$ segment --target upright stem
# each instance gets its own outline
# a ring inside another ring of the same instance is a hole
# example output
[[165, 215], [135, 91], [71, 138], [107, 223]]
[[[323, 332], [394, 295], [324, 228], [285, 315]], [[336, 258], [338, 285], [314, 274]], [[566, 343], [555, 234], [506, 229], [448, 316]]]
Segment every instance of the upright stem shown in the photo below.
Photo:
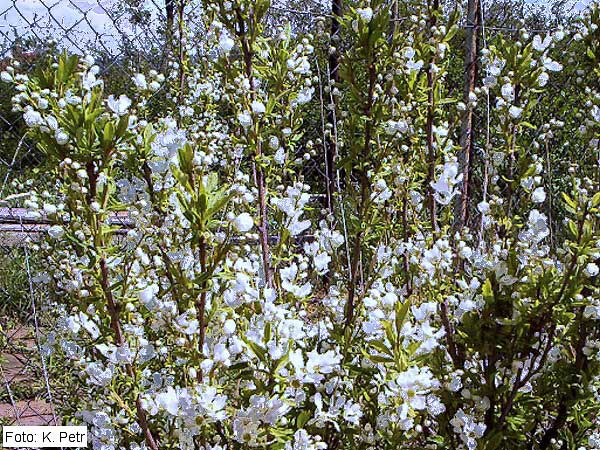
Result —
[[389, 30], [388, 41], [389, 44], [392, 44], [395, 35], [397, 30], [398, 17], [399, 13], [399, 3], [398, 5], [399, 0], [393, 0], [391, 7], [391, 13]]
[[[107, 307], [110, 319], [111, 327], [114, 333], [117, 346], [121, 347], [125, 345], [125, 340], [122, 331], [119, 318], [119, 308], [114, 299], [110, 286], [108, 269], [105, 258], [101, 258], [99, 262], [101, 274], [101, 286], [107, 301]], [[136, 398], [136, 412], [139, 424], [143, 432], [146, 443], [151, 450], [158, 450], [159, 448], [153, 436], [148, 424], [146, 414], [142, 406], [139, 394]], [[132, 364], [128, 363], [126, 369], [129, 377], [135, 381], [136, 376], [134, 368]]]
[[[370, 158], [371, 142], [373, 131], [373, 116], [372, 112], [373, 104], [373, 100], [377, 74], [373, 56], [368, 64], [369, 76], [369, 85], [364, 114], [366, 119], [362, 167], [359, 171], [361, 190], [358, 208], [358, 213], [359, 223], [364, 223], [367, 203], [369, 198], [369, 182], [367, 171], [364, 166]], [[362, 241], [364, 233], [362, 227], [357, 232], [351, 257], [350, 278], [348, 293], [348, 298], [345, 311], [345, 326], [349, 327], [352, 323], [355, 311], [355, 299], [358, 280], [358, 271], [361, 255]]]
[[179, 52], [178, 58], [179, 70], [178, 81], [179, 79], [179, 105], [183, 106], [184, 91], [185, 77], [185, 69], [184, 65], [185, 61], [185, 51], [184, 20], [184, 16], [185, 0], [180, 0], [178, 7], [178, 14], [179, 46], [178, 52]]
[[329, 80], [328, 84], [331, 90], [330, 95], [331, 103], [327, 115], [327, 122], [330, 126], [330, 132], [327, 139], [325, 161], [327, 181], [327, 206], [330, 212], [333, 212], [334, 204], [333, 196], [337, 189], [335, 161], [337, 156], [337, 143], [333, 131], [336, 125], [336, 110], [335, 95], [333, 95], [333, 89], [339, 84], [339, 56], [340, 34], [340, 18], [342, 14], [342, 0], [332, 0], [331, 6], [332, 20], [331, 18], [330, 47], [335, 48], [335, 51], [329, 51], [328, 65], [329, 67]]
[[[199, 335], [198, 350], [200, 355], [203, 355], [203, 350], [206, 332], [206, 324], [205, 315], [207, 292], [207, 288], [208, 284], [206, 280], [202, 282], [200, 287], [201, 291], [196, 307], [197, 311], [197, 319], [199, 323]], [[203, 274], [206, 274], [207, 268], [207, 261], [206, 242], [204, 236], [201, 236], [199, 246], [201, 270]], [[198, 381], [201, 382], [203, 377], [202, 370], [198, 371]]]
[[[434, 190], [431, 184], [434, 180], [436, 159], [434, 138], [433, 131], [433, 126], [435, 111], [434, 75], [432, 66], [435, 65], [436, 57], [434, 52], [429, 62], [429, 66], [427, 71], [428, 104], [427, 108], [426, 129], [426, 139], [428, 166], [427, 183], [427, 187], [429, 195], [428, 201], [431, 221], [433, 231], [437, 230], [437, 209], [434, 194]], [[436, 14], [439, 8], [439, 0], [433, 0], [433, 4], [429, 22], [430, 28], [434, 27], [437, 21]]]
[[[512, 122], [510, 125], [509, 148], [508, 176], [509, 180], [508, 187], [507, 216], [512, 218], [514, 203], [514, 183], [515, 171], [517, 167], [517, 160], [518, 156], [516, 153], [517, 126]], [[519, 106], [520, 87], [517, 83], [514, 89], [515, 95], [514, 105]]]
[[[270, 255], [268, 229], [268, 220], [266, 198], [266, 179], [263, 169], [260, 164], [260, 160], [262, 156], [262, 141], [256, 132], [255, 141], [255, 157], [259, 160], [256, 166], [256, 180], [259, 196], [259, 226], [258, 226], [260, 246], [261, 246], [263, 267], [266, 286], [272, 286], [272, 274], [270, 264]], [[241, 41], [241, 45], [245, 68], [246, 75], [250, 84], [251, 94], [251, 99], [254, 100], [256, 96], [254, 89], [253, 76], [253, 64], [252, 60], [253, 54], [246, 30], [244, 20], [240, 9], [236, 7], [237, 26], [238, 24], [237, 34]]]
[[[100, 275], [100, 286], [106, 302], [106, 306], [110, 320], [110, 326], [113, 331], [116, 345], [120, 347], [126, 344], [119, 318], [119, 307], [114, 298], [110, 284], [110, 277], [106, 260], [103, 256], [99, 261]], [[135, 401], [137, 418], [143, 433], [146, 443], [151, 450], [158, 450], [158, 446], [150, 429], [142, 403], [139, 394]], [[89, 205], [96, 200], [98, 189], [98, 180], [99, 174], [95, 164], [91, 161], [86, 164], [86, 171], [88, 175], [89, 183], [89, 191], [86, 199]], [[100, 235], [98, 246], [104, 246], [101, 230], [102, 224], [97, 215], [90, 218], [93, 224], [92, 228]], [[135, 381], [135, 370], [131, 364], [126, 365], [127, 374], [132, 381]]]
[[455, 211], [455, 222], [458, 230], [467, 224], [469, 209], [470, 185], [471, 169], [473, 150], [473, 109], [470, 104], [470, 97], [475, 89], [477, 77], [477, 44], [480, 15], [478, 10], [480, 0], [468, 0], [466, 41], [465, 56], [465, 73], [464, 100], [466, 108], [463, 118], [461, 130], [460, 143], [461, 149], [458, 155], [459, 169], [463, 176], [462, 189], [461, 195], [457, 200]]
[[[119, 316], [119, 306], [115, 301], [110, 283], [110, 278], [108, 268], [105, 257], [101, 257], [99, 261], [100, 277], [100, 285], [107, 304], [107, 309], [110, 321], [110, 326], [113, 331], [116, 345], [120, 347], [124, 346], [126, 342], [122, 332]], [[139, 394], [136, 398], [136, 412], [138, 421], [144, 435], [147, 446], [152, 450], [158, 450], [159, 448], [153, 436], [148, 424], [145, 412], [142, 406]], [[89, 180], [89, 192], [87, 198], [89, 204], [96, 200], [97, 190], [98, 172], [93, 162], [89, 162], [85, 165]], [[136, 377], [135, 369], [129, 362], [126, 366], [127, 373], [130, 379], [135, 383]], [[98, 233], [102, 225], [96, 214], [92, 219], [95, 223], [92, 228]], [[105, 242], [97, 242], [98, 245], [103, 246]], [[100, 241], [104, 240], [103, 239], [100, 232]]]
[[165, 0], [166, 22], [166, 28], [165, 32], [166, 36], [168, 50], [171, 50], [173, 33], [174, 13], [174, 0]]

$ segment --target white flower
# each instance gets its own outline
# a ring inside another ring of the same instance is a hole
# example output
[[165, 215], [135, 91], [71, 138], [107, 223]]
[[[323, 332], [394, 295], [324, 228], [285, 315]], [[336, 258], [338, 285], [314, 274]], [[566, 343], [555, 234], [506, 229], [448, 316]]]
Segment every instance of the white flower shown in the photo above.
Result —
[[495, 78], [495, 77], [499, 76], [506, 63], [505, 61], [496, 57], [493, 62], [490, 63], [487, 67], [487, 72], [488, 70], [490, 76]]
[[277, 136], [271, 136], [269, 140], [269, 147], [273, 150], [277, 150], [279, 147], [279, 140]]
[[[224, 420], [228, 414], [224, 410], [227, 400], [227, 396], [218, 394], [216, 388], [211, 386], [206, 386], [198, 399], [199, 405], [203, 408], [205, 415], [214, 420]], [[199, 392], [200, 386], [195, 389]], [[218, 447], [213, 447], [213, 450], [217, 450]]]
[[227, 335], [231, 335], [235, 332], [236, 328], [236, 324], [234, 320], [231, 319], [227, 319], [224, 324], [223, 327], [224, 333]]
[[552, 41], [552, 37], [551, 35], [547, 35], [543, 41], [542, 40], [540, 35], [535, 35], [537, 36], [534, 36], [532, 44], [534, 49], [541, 52], [545, 51], [551, 43]]
[[94, 87], [103, 85], [103, 81], [95, 77], [99, 72], [99, 67], [94, 65], [94, 66], [90, 67], [89, 71], [82, 75], [82, 84], [85, 90], [89, 91], [93, 89]]
[[438, 171], [441, 167], [441, 172], [438, 178], [435, 182], [431, 182], [431, 186], [435, 191], [434, 195], [437, 202], [443, 205], [448, 205], [454, 196], [458, 194], [458, 191], [453, 188], [462, 181], [463, 175], [458, 173], [458, 163], [454, 160], [444, 164], [443, 166], [438, 166]]
[[304, 104], [309, 103], [315, 90], [314, 87], [306, 87], [300, 91], [295, 101], [296, 104]]
[[540, 203], [544, 202], [546, 198], [546, 194], [544, 188], [542, 187], [537, 187], [532, 193], [532, 194], [531, 198], [534, 203]]
[[178, 415], [179, 407], [179, 401], [177, 393], [173, 388], [174, 387], [168, 386], [166, 392], [162, 392], [156, 395], [156, 403], [170, 414], [174, 416]]
[[514, 106], [510, 106], [509, 111], [509, 115], [513, 118], [518, 118], [521, 116], [523, 109], [518, 107], [513, 105]]
[[598, 274], [600, 270], [597, 264], [593, 263], [588, 263], [585, 268], [584, 271], [585, 275], [589, 277], [594, 277]]
[[242, 127], [246, 129], [252, 125], [253, 121], [251, 116], [249, 112], [245, 111], [238, 114], [237, 117], [238, 120], [242, 126]]
[[554, 36], [553, 37], [556, 42], [559, 42], [564, 39], [565, 35], [565, 32], [562, 30], [557, 30], [554, 34]]
[[266, 112], [266, 108], [264, 104], [261, 102], [256, 100], [251, 103], [251, 108], [254, 113], [258, 114], [262, 114]]
[[41, 124], [43, 119], [40, 113], [34, 110], [30, 109], [29, 109], [24, 113], [23, 118], [28, 127], [33, 127], [37, 126]]
[[124, 116], [131, 105], [131, 101], [126, 95], [122, 95], [117, 99], [112, 95], [110, 95], [107, 100], [108, 107], [115, 113], [119, 116]]
[[62, 237], [63, 236], [65, 231], [64, 231], [63, 227], [62, 227], [58, 225], [54, 225], [49, 228], [48, 231], [49, 236], [54, 239], [58, 239]]
[[509, 83], [507, 83], [502, 86], [501, 91], [502, 96], [503, 96], [506, 101], [511, 101], [514, 99], [514, 95], [515, 95], [513, 86]]
[[51, 130], [57, 130], [58, 128], [58, 123], [57, 119], [53, 116], [49, 116], [45, 118], [46, 124]]
[[158, 286], [154, 285], [149, 285], [141, 291], [138, 293], [139, 297], [142, 304], [146, 305], [152, 301], [154, 297], [154, 296], [158, 291]]
[[66, 321], [66, 325], [70, 332], [74, 334], [77, 334], [81, 328], [79, 321], [77, 316], [69, 316]]
[[148, 89], [147, 88], [147, 82], [145, 76], [142, 74], [138, 73], [133, 76], [132, 79], [137, 89], [142, 90]]
[[556, 72], [560, 71], [564, 68], [561, 64], [546, 57], [542, 57], [542, 63], [544, 68], [549, 71]]
[[44, 110], [48, 108], [49, 104], [48, 100], [44, 98], [40, 98], [37, 102], [39, 109]]
[[227, 34], [225, 33], [221, 33], [219, 40], [219, 48], [226, 54], [230, 52], [234, 46], [235, 44], [234, 40]]
[[600, 107], [596, 106], [598, 105], [593, 105], [593, 106], [591, 110], [591, 114], [593, 118], [596, 122], [600, 122]]
[[113, 368], [109, 366], [105, 368], [103, 364], [94, 362], [88, 365], [85, 371], [89, 377], [89, 382], [98, 386], [105, 386], [109, 384], [112, 379], [114, 372]]
[[414, 71], [420, 71], [424, 64], [423, 60], [418, 60], [420, 61], [415, 62], [412, 60], [408, 61], [407, 61], [406, 65], [409, 70]]
[[62, 129], [57, 129], [55, 133], [55, 138], [56, 142], [60, 145], [64, 145], [68, 143], [69, 141], [69, 137], [67, 133]]
[[363, 415], [360, 405], [357, 403], [353, 403], [349, 400], [344, 406], [343, 418], [349, 423], [358, 427], [360, 419]]
[[310, 72], [310, 63], [305, 55], [301, 57], [296, 59], [292, 58], [288, 59], [287, 63], [287, 67], [294, 72], [302, 75], [306, 74]]
[[537, 80], [540, 87], [544, 87], [547, 83], [549, 79], [549, 76], [547, 72], [541, 72], [539, 75]]
[[391, 390], [399, 393], [403, 400], [414, 410], [424, 410], [427, 406], [427, 399], [432, 390], [439, 388], [439, 383], [428, 368], [421, 368], [414, 366], [399, 374], [395, 381], [390, 383]]
[[477, 206], [478, 211], [483, 214], [486, 214], [490, 212], [490, 206], [488, 202], [482, 201]]
[[369, 7], [365, 8], [359, 8], [357, 9], [357, 13], [362, 20], [367, 23], [371, 21], [373, 16], [373, 10]]
[[388, 120], [385, 125], [385, 130], [386, 134], [393, 135], [397, 133], [406, 133], [409, 129], [407, 121], [402, 120], [396, 121], [392, 120]]
[[12, 82], [13, 80], [12, 75], [6, 71], [2, 71], [0, 74], [0, 79], [5, 82]]
[[286, 157], [285, 151], [283, 147], [279, 147], [281, 148], [278, 148], [274, 155], [274, 159], [277, 164], [282, 165], [285, 163]]
[[293, 294], [297, 297], [302, 298], [306, 297], [312, 292], [312, 287], [310, 283], [306, 283], [302, 285], [295, 284], [294, 282], [298, 273], [298, 267], [296, 263], [292, 263], [291, 265], [287, 267], [280, 270], [280, 274], [282, 281], [281, 285], [284, 290]]
[[51, 204], [45, 203], [43, 206], [44, 213], [50, 215], [54, 214], [58, 211], [57, 210], [56, 206]]
[[338, 369], [342, 358], [339, 354], [332, 350], [329, 350], [323, 354], [313, 350], [307, 354], [308, 358], [305, 368], [309, 376], [315, 381], [319, 381], [324, 378], [319, 374], [329, 374]]
[[233, 224], [237, 231], [244, 233], [252, 229], [254, 225], [254, 221], [251, 215], [247, 213], [241, 213], [233, 220]]
[[469, 450], [474, 450], [477, 446], [476, 440], [482, 437], [486, 428], [486, 424], [475, 422], [474, 418], [464, 413], [463, 409], [459, 409], [449, 423], [453, 426], [455, 433], [459, 434], [461, 439]]
[[328, 265], [331, 260], [331, 257], [326, 253], [320, 253], [314, 256], [314, 261], [315, 267], [317, 271], [319, 274], [323, 274], [327, 272], [328, 270]]
[[213, 359], [215, 363], [221, 362], [226, 364], [224, 365], [228, 365], [228, 361], [230, 356], [230, 354], [225, 345], [221, 343], [215, 345], [214, 352], [214, 357]]
[[519, 240], [533, 244], [537, 244], [549, 235], [549, 229], [547, 225], [547, 216], [535, 209], [530, 211], [528, 218], [528, 228], [519, 232]]
[[303, 429], [297, 430], [294, 435], [294, 443], [288, 442], [286, 443], [285, 450], [320, 450], [327, 449], [327, 444], [321, 441], [317, 441]]

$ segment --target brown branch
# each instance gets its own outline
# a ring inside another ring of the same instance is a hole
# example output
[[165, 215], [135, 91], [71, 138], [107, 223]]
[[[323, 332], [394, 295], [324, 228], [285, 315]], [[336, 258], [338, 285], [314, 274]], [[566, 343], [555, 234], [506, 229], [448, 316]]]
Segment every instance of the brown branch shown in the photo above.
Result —
[[330, 132], [327, 139], [325, 159], [325, 164], [327, 180], [327, 205], [330, 212], [333, 212], [334, 204], [333, 195], [337, 190], [335, 161], [337, 157], [337, 142], [333, 132], [336, 125], [336, 107], [335, 98], [333, 91], [339, 82], [339, 59], [340, 31], [340, 18], [342, 14], [342, 0], [332, 0], [331, 7], [332, 14], [330, 36], [330, 47], [334, 47], [336, 51], [329, 51], [328, 63], [329, 67], [329, 82], [331, 103], [327, 115], [327, 122], [330, 126]]
[[[110, 319], [110, 325], [114, 333], [116, 344], [122, 348], [125, 344], [125, 340], [123, 336], [119, 318], [119, 307], [116, 303], [110, 287], [108, 269], [105, 258], [101, 258], [99, 262], [101, 279], [100, 281], [103, 292], [107, 302], [107, 307]], [[136, 398], [136, 410], [138, 421], [144, 435], [146, 443], [151, 450], [158, 450], [159, 448], [153, 436], [148, 424], [145, 412], [142, 406], [139, 393]], [[136, 380], [134, 367], [129, 362], [126, 366], [127, 372], [132, 381]]]
[[[349, 327], [352, 323], [355, 311], [355, 299], [358, 280], [358, 269], [360, 261], [361, 251], [361, 246], [364, 233], [361, 227], [356, 235], [351, 260], [349, 289], [345, 312], [345, 326]], [[369, 75], [369, 85], [364, 114], [366, 119], [364, 147], [363, 150], [363, 165], [369, 159], [371, 146], [371, 142], [373, 131], [373, 122], [372, 111], [374, 100], [374, 93], [377, 75], [375, 65], [374, 58], [372, 58], [368, 65]], [[369, 198], [369, 181], [367, 171], [362, 167], [359, 171], [361, 190], [360, 198], [358, 208], [358, 217], [361, 224], [365, 221], [366, 205]]]
[[[257, 134], [256, 139], [255, 158], [259, 160], [256, 165], [256, 181], [259, 197], [259, 224], [258, 229], [261, 248], [265, 281], [267, 286], [272, 286], [272, 273], [270, 265], [270, 256], [268, 226], [268, 217], [266, 199], [266, 193], [267, 189], [266, 182], [266, 178], [260, 160], [262, 156], [262, 144], [259, 136]], [[241, 41], [241, 45], [244, 62], [246, 75], [249, 81], [251, 90], [251, 99], [255, 100], [255, 95], [253, 79], [253, 53], [246, 30], [242, 13], [239, 8], [235, 9], [238, 29], [235, 31]]]
[[[433, 127], [435, 112], [435, 98], [434, 87], [435, 81], [432, 66], [435, 62], [435, 54], [433, 54], [429, 62], [429, 66], [427, 69], [427, 84], [428, 96], [426, 126], [426, 139], [428, 171], [426, 181], [427, 190], [429, 194], [428, 202], [431, 221], [433, 231], [437, 230], [437, 209], [434, 194], [434, 190], [431, 185], [435, 176], [435, 167], [436, 159]], [[433, 0], [433, 10], [430, 14], [429, 26], [431, 30], [436, 25], [437, 19], [435, 14], [439, 9], [439, 0]]]
[[466, 39], [465, 60], [465, 81], [463, 102], [465, 103], [466, 107], [463, 117], [460, 140], [461, 149], [458, 156], [459, 169], [463, 176], [461, 192], [461, 196], [457, 198], [455, 210], [455, 223], [458, 230], [467, 224], [469, 209], [470, 183], [473, 148], [473, 109], [471, 106], [470, 97], [475, 89], [477, 78], [477, 42], [480, 19], [479, 9], [480, 5], [480, 0], [468, 0]]
[[[110, 284], [110, 280], [109, 273], [105, 258], [103, 257], [99, 259], [100, 279], [100, 285], [107, 303], [107, 308], [110, 320], [110, 326], [113, 331], [116, 344], [121, 348], [126, 344], [122, 331], [119, 318], [119, 307], [115, 301]], [[138, 421], [144, 435], [146, 443], [151, 450], [158, 450], [159, 448], [149, 427], [144, 409], [143, 409], [139, 393], [136, 398], [136, 412]], [[86, 170], [88, 174], [90, 188], [87, 199], [90, 204], [95, 200], [97, 192], [97, 186], [98, 174], [95, 169], [93, 162], [89, 161], [86, 165]], [[129, 362], [126, 366], [127, 372], [132, 381], [136, 380], [134, 367]], [[96, 232], [101, 226], [97, 216], [92, 219], [96, 221]]]
[[[198, 350], [200, 355], [203, 355], [203, 349], [205, 340], [206, 328], [205, 312], [207, 293], [207, 278], [201, 284], [200, 288], [201, 290], [199, 299], [196, 305], [197, 313], [197, 319], [199, 323], [199, 337]], [[205, 275], [207, 271], [207, 259], [206, 244], [204, 236], [201, 236], [199, 246], [201, 270], [203, 275]], [[198, 371], [198, 381], [201, 382], [203, 377], [202, 370]]]

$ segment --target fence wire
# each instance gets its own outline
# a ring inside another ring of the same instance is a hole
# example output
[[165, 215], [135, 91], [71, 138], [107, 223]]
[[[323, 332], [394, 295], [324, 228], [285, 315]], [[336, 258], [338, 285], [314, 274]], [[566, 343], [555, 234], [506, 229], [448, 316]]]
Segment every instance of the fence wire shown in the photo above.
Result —
[[47, 362], [42, 351], [44, 331], [47, 325], [44, 319], [44, 308], [42, 304], [46, 296], [41, 284], [35, 275], [30, 251], [27, 246], [29, 240], [35, 233], [25, 227], [15, 228], [10, 233], [3, 230], [0, 251], [0, 277], [3, 281], [0, 288], [0, 383], [3, 387], [0, 391], [0, 424], [35, 425], [58, 424], [59, 420], [56, 416], [51, 393], [51, 383], [47, 368]]

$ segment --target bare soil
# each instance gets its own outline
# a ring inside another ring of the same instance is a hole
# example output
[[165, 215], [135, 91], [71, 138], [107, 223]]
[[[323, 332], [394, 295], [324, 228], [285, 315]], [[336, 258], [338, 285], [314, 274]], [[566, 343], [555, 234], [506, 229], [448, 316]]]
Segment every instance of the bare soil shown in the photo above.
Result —
[[7, 425], [54, 425], [54, 418], [51, 405], [44, 400], [43, 396], [45, 391], [40, 388], [42, 377], [33, 327], [23, 325], [4, 330], [5, 344], [0, 348], [1, 354], [0, 358], [2, 370], [0, 372], [0, 421]]

